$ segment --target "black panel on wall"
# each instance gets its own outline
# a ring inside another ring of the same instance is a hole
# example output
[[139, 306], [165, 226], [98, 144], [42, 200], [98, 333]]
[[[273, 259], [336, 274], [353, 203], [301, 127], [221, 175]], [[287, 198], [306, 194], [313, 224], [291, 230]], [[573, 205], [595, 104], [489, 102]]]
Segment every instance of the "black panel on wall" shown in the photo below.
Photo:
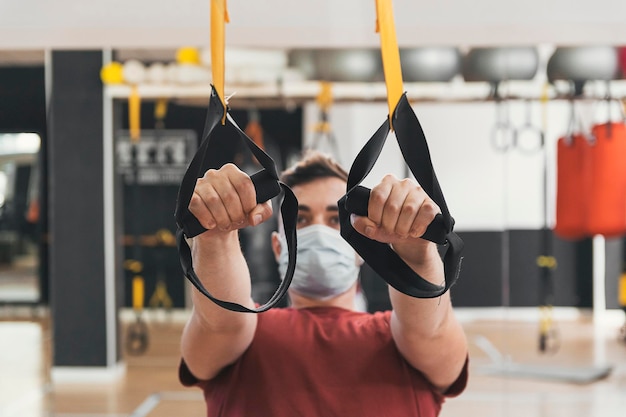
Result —
[[[452, 302], [455, 307], [490, 307], [502, 305], [502, 233], [497, 231], [491, 232], [462, 232], [458, 234], [465, 243], [461, 272], [458, 281], [451, 289]], [[368, 301], [368, 308], [370, 312], [385, 310], [391, 308], [388, 294], [387, 285], [383, 279], [366, 264], [361, 268], [361, 282]]]
[[[537, 257], [542, 255], [543, 230], [511, 230], [505, 232], [469, 231], [459, 233], [465, 244], [460, 278], [451, 290], [454, 307], [533, 307], [541, 304], [541, 272], [537, 264]], [[549, 232], [552, 238], [553, 254], [557, 258], [558, 267], [553, 271], [552, 278], [554, 285], [554, 306], [588, 308], [592, 307], [592, 248], [590, 239], [578, 241], [565, 241], [555, 237]], [[386, 283], [366, 265], [362, 270], [362, 283], [370, 304], [371, 312], [391, 308], [388, 296]], [[615, 302], [609, 298], [615, 293], [617, 273], [615, 268], [607, 268], [607, 274], [613, 274], [607, 280], [607, 292], [609, 299], [606, 306], [613, 307]], [[618, 252], [618, 243], [607, 241], [607, 261]], [[508, 245], [508, 259], [503, 258], [503, 252]]]
[[[587, 295], [592, 285], [590, 271], [584, 264], [591, 264], [591, 253], [585, 250], [586, 243], [567, 241], [558, 238], [548, 231], [552, 246], [552, 255], [556, 258], [557, 268], [553, 269], [551, 275], [554, 301], [552, 305], [559, 306], [591, 307]], [[544, 302], [544, 291], [541, 280], [541, 270], [537, 264], [537, 257], [544, 255], [542, 248], [543, 230], [510, 230], [510, 298], [512, 306], [536, 306]]]
[[457, 282], [451, 289], [453, 304], [458, 307], [479, 307], [502, 306], [502, 233], [494, 231], [458, 232], [465, 244], [463, 254], [463, 258], [460, 276]]
[[50, 158], [49, 171], [51, 219], [50, 223], [51, 243], [50, 247], [51, 303], [54, 326], [54, 366], [107, 366], [107, 343], [105, 306], [103, 198], [103, 162], [102, 153], [103, 131], [103, 94], [99, 74], [102, 63], [102, 51], [53, 51], [52, 56], [52, 91], [50, 105]]

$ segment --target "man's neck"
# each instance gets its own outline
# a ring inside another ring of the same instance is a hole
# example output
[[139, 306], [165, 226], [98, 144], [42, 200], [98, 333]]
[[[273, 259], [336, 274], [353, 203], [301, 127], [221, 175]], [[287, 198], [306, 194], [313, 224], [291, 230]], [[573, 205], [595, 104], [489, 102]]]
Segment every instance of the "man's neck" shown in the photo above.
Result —
[[306, 297], [293, 291], [289, 291], [289, 294], [291, 303], [291, 307], [298, 309], [302, 308], [317, 307], [337, 307], [349, 310], [355, 310], [355, 299], [357, 286], [356, 282], [349, 290], [333, 298], [322, 300]]

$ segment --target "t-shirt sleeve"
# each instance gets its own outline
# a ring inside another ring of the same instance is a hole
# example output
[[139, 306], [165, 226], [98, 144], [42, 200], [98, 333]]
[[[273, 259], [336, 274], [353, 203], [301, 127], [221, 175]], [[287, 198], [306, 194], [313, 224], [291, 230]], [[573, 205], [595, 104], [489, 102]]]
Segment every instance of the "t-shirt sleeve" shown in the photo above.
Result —
[[181, 358], [179, 369], [179, 380], [183, 386], [188, 387], [195, 386], [200, 382], [191, 372], [188, 368], [183, 358]]
[[469, 373], [468, 371], [469, 367], [469, 354], [466, 358], [466, 360], [461, 372], [456, 380], [443, 394], [444, 397], [449, 398], [455, 397], [461, 394], [465, 389], [467, 385]]

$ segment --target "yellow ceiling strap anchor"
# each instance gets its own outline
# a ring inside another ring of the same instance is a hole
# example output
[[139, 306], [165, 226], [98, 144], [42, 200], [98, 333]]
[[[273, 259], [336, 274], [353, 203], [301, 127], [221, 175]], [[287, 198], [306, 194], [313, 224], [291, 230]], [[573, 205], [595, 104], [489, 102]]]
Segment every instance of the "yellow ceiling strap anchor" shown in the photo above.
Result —
[[140, 122], [141, 100], [138, 90], [138, 86], [133, 85], [129, 96], [128, 103], [129, 127], [131, 141], [135, 143], [139, 142], [140, 136]]
[[227, 9], [226, 0], [211, 0], [211, 23], [210, 27], [211, 35], [211, 61], [213, 84], [219, 96], [224, 108], [224, 113], [222, 119], [222, 124], [225, 124], [227, 111], [227, 104], [224, 94], [225, 72], [225, 24], [230, 21]]
[[381, 51], [383, 67], [387, 91], [387, 97], [389, 109], [389, 117], [391, 128], [393, 131], [392, 116], [394, 111], [403, 93], [403, 82], [401, 68], [400, 55], [397, 42], [395, 26], [393, 13], [392, 0], [376, 0], [376, 11], [377, 15], [376, 26], [376, 32], [380, 34]]
[[144, 308], [145, 291], [144, 280], [142, 276], [138, 275], [133, 277], [132, 284], [132, 297], [133, 309], [136, 315], [136, 320], [128, 325], [125, 343], [126, 351], [132, 355], [138, 355], [142, 354], [147, 350], [149, 342], [148, 329], [147, 325], [142, 318], [143, 306]]

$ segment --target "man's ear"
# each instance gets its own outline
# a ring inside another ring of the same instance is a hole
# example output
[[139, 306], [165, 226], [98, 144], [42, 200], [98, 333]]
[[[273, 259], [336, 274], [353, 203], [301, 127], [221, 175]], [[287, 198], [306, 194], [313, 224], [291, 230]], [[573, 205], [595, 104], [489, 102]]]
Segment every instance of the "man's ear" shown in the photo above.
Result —
[[273, 254], [274, 252], [275, 260], [278, 262], [281, 251], [281, 246], [279, 234], [278, 232], [274, 231], [271, 235], [271, 243]]

